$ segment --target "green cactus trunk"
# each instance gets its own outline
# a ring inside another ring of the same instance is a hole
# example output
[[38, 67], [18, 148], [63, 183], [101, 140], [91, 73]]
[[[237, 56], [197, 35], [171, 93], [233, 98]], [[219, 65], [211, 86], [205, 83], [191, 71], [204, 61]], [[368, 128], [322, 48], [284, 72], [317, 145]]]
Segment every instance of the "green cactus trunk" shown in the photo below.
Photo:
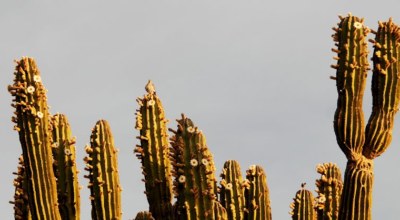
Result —
[[150, 211], [155, 219], [160, 220], [168, 220], [172, 219], [172, 187], [171, 168], [169, 157], [169, 147], [167, 129], [167, 120], [165, 117], [163, 108], [160, 100], [157, 96], [151, 81], [146, 85], [147, 94], [137, 100], [140, 106], [136, 113], [136, 129], [140, 130], [140, 135], [138, 138], [140, 141], [140, 145], [136, 146], [135, 152], [141, 161], [143, 170], [147, 199], [150, 206]]
[[313, 204], [314, 204], [314, 198], [311, 191], [308, 190], [304, 188], [304, 184], [302, 184], [302, 189], [298, 191], [297, 192], [294, 199], [293, 203], [291, 205], [292, 210], [290, 214], [292, 215], [292, 219], [295, 220], [316, 220], [316, 215]]
[[246, 172], [246, 179], [244, 184], [245, 188], [245, 202], [246, 206], [245, 210], [244, 219], [249, 220], [272, 220], [270, 201], [269, 196], [269, 192], [266, 175], [262, 167], [257, 165], [252, 165]]
[[121, 220], [121, 198], [120, 193], [122, 190], [119, 180], [117, 158], [117, 150], [114, 146], [114, 142], [110, 127], [105, 120], [99, 120], [96, 124], [92, 131], [90, 146], [87, 146], [85, 150], [89, 155], [84, 159], [86, 163], [86, 170], [89, 171], [89, 175], [84, 176], [89, 179], [90, 198], [92, 203], [92, 220], [106, 220], [110, 219], [117, 220]]
[[80, 220], [80, 197], [78, 179], [78, 172], [76, 167], [75, 138], [72, 136], [70, 127], [66, 116], [61, 114], [56, 114], [51, 119], [53, 130], [52, 129], [53, 141], [53, 146], [52, 146], [54, 161], [54, 171], [57, 179], [58, 197], [60, 214], [63, 220]]
[[9, 91], [14, 97], [12, 106], [16, 108], [15, 115], [12, 119], [16, 124], [14, 129], [18, 131], [22, 148], [26, 174], [28, 179], [28, 196], [30, 210], [33, 219], [49, 219], [56, 220], [61, 219], [60, 214], [58, 210], [56, 181], [54, 176], [53, 167], [53, 161], [51, 149], [51, 135], [50, 118], [47, 103], [46, 90], [41, 82], [40, 73], [35, 62], [32, 58], [23, 57], [17, 64], [15, 75], [14, 84], [8, 87]]
[[15, 192], [14, 197], [14, 201], [10, 201], [11, 204], [14, 204], [14, 219], [17, 220], [31, 220], [32, 218], [29, 207], [28, 195], [27, 192], [28, 182], [25, 170], [25, 168], [22, 154], [19, 158], [19, 162], [17, 172], [13, 173], [17, 176], [14, 180]]

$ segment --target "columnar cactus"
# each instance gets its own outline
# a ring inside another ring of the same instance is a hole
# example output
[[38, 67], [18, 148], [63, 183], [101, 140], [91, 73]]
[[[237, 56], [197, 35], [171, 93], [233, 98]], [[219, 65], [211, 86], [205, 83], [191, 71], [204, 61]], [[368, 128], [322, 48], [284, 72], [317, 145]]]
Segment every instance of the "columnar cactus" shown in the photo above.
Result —
[[343, 187], [341, 172], [339, 168], [336, 164], [332, 163], [325, 163], [317, 165], [317, 172], [321, 174], [321, 178], [316, 180], [317, 191], [318, 195], [316, 199], [316, 209], [318, 220], [337, 220], [339, 215], [339, 211], [341, 195]]
[[23, 158], [22, 154], [19, 158], [19, 162], [17, 170], [17, 172], [13, 173], [17, 176], [14, 180], [15, 192], [14, 197], [14, 201], [10, 201], [10, 203], [14, 204], [14, 219], [17, 220], [31, 220], [32, 218], [29, 208], [28, 199], [27, 187], [28, 181], [26, 177], [25, 167], [24, 164]]
[[51, 119], [53, 129], [52, 134], [53, 145], [52, 146], [54, 161], [54, 170], [57, 181], [58, 197], [60, 214], [61, 214], [63, 220], [80, 220], [80, 197], [78, 179], [78, 171], [76, 167], [75, 138], [72, 136], [70, 127], [66, 116], [61, 114], [56, 114]]
[[314, 198], [312, 192], [304, 188], [305, 184], [304, 182], [302, 185], [302, 189], [298, 190], [296, 194], [293, 200], [294, 200], [292, 204], [290, 205], [292, 210], [291, 210], [290, 214], [292, 215], [292, 219], [295, 220], [316, 220], [316, 214], [314, 208]]
[[135, 218], [135, 220], [155, 220], [155, 218], [153, 218], [152, 213], [146, 211], [142, 211], [138, 213], [137, 214]]
[[53, 161], [51, 149], [51, 128], [50, 123], [49, 108], [47, 104], [46, 90], [42, 84], [39, 70], [35, 62], [32, 58], [24, 57], [19, 61], [17, 61], [14, 83], [7, 88], [14, 98], [12, 106], [16, 108], [15, 115], [11, 120], [16, 123], [14, 129], [18, 131], [23, 153], [23, 158], [26, 174], [29, 180], [27, 190], [28, 194], [29, 206], [33, 219], [49, 219], [56, 220], [60, 219], [60, 214], [58, 210], [56, 181], [53, 170]]
[[177, 200], [175, 205], [176, 219], [189, 219], [206, 220], [217, 219], [214, 207], [216, 200], [216, 185], [214, 161], [212, 155], [207, 146], [205, 137], [202, 132], [194, 124], [191, 120], [182, 114], [182, 118], [178, 121], [178, 127], [177, 131], [171, 130], [175, 135], [171, 139], [172, 150], [171, 153], [171, 161], [173, 168], [174, 185], [173, 189]]
[[238, 162], [234, 160], [229, 160], [224, 163], [224, 166], [221, 175], [222, 179], [220, 183], [220, 202], [225, 208], [227, 212], [228, 219], [233, 220], [242, 220], [244, 217], [245, 202], [244, 193], [243, 180], [241, 171], [240, 166]]
[[122, 190], [119, 180], [117, 160], [117, 150], [114, 146], [114, 140], [108, 123], [104, 120], [100, 120], [96, 124], [92, 131], [90, 142], [90, 146], [86, 146], [85, 150], [89, 154], [83, 159], [86, 163], [85, 170], [89, 171], [89, 175], [84, 176], [89, 179], [90, 198], [92, 205], [92, 220], [102, 220], [113, 219], [117, 220], [121, 219], [121, 198], [120, 193]]
[[246, 206], [244, 215], [244, 219], [268, 220], [272, 219], [271, 214], [271, 209], [269, 195], [269, 190], [267, 184], [267, 180], [266, 175], [262, 167], [257, 165], [252, 165], [246, 172], [246, 179], [244, 183], [245, 191], [244, 196], [245, 194], [245, 202]]
[[147, 94], [142, 98], [138, 98], [137, 101], [140, 106], [136, 113], [136, 127], [140, 132], [138, 138], [141, 144], [136, 146], [135, 151], [142, 164], [147, 199], [150, 206], [150, 211], [156, 220], [160, 219], [167, 220], [172, 219], [172, 182], [169, 155], [169, 147], [167, 131], [167, 119], [165, 118], [163, 106], [155, 91], [154, 86], [150, 80], [146, 86]]
[[399, 98], [399, 83], [398, 79], [400, 52], [400, 31], [398, 26], [394, 25], [391, 19], [387, 22], [380, 22], [375, 40], [372, 40], [374, 48], [373, 60], [374, 64], [372, 84], [373, 106], [371, 115], [365, 130], [362, 106], [362, 101], [367, 73], [369, 66], [367, 60], [368, 51], [366, 37], [370, 30], [363, 25], [363, 20], [350, 15], [341, 19], [338, 28], [334, 28], [336, 32], [333, 37], [337, 44], [338, 48], [332, 50], [338, 53], [337, 64], [332, 66], [336, 70], [336, 82], [338, 94], [337, 108], [334, 119], [334, 128], [339, 146], [346, 156], [348, 161], [345, 173], [345, 182], [341, 202], [339, 219], [371, 219], [373, 175], [373, 159], [382, 154], [390, 144], [395, 114], [398, 110]]

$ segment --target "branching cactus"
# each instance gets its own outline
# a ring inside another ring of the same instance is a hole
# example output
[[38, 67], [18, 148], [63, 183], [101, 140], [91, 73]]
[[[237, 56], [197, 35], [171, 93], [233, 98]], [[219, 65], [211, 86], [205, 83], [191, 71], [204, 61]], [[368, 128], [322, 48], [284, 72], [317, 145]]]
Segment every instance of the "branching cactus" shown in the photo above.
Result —
[[398, 75], [399, 71], [400, 33], [399, 27], [394, 24], [391, 19], [387, 22], [379, 22], [379, 27], [376, 33], [375, 40], [370, 40], [374, 43], [372, 89], [373, 101], [372, 113], [365, 129], [362, 101], [367, 73], [369, 66], [367, 60], [368, 51], [366, 37], [370, 30], [363, 25], [363, 20], [349, 14], [349, 16], [341, 18], [338, 28], [334, 28], [336, 32], [333, 36], [337, 46], [333, 51], [337, 52], [337, 65], [332, 65], [336, 70], [336, 82], [338, 94], [337, 108], [334, 119], [334, 128], [338, 144], [348, 159], [345, 175], [345, 181], [340, 208], [339, 219], [371, 219], [373, 176], [373, 159], [382, 154], [387, 148], [391, 141], [395, 114], [398, 110], [399, 98], [399, 84]]
[[47, 104], [46, 90], [42, 84], [39, 70], [35, 62], [32, 58], [24, 57], [17, 63], [15, 74], [14, 84], [8, 87], [9, 91], [14, 98], [12, 106], [15, 107], [15, 115], [11, 120], [16, 123], [14, 129], [18, 131], [23, 153], [23, 159], [27, 178], [29, 179], [27, 188], [30, 211], [33, 219], [48, 219], [57, 220], [61, 218], [58, 209], [56, 181], [53, 170], [53, 161], [51, 149], [51, 128], [50, 123], [49, 108]]
[[163, 106], [155, 91], [154, 86], [150, 80], [146, 86], [147, 94], [142, 98], [138, 98], [137, 101], [140, 106], [136, 113], [136, 127], [140, 132], [140, 136], [138, 138], [141, 144], [136, 146], [135, 151], [142, 164], [147, 199], [150, 206], [150, 211], [156, 220], [167, 220], [172, 219], [172, 182], [169, 155], [169, 147], [167, 131], [167, 119], [165, 118]]
[[92, 205], [92, 220], [106, 220], [110, 219], [121, 220], [121, 198], [120, 193], [122, 190], [119, 180], [117, 160], [117, 150], [114, 146], [114, 140], [108, 123], [104, 120], [100, 120], [96, 124], [92, 131], [90, 142], [90, 146], [87, 146], [85, 150], [89, 154], [84, 159], [86, 163], [85, 170], [89, 171], [89, 175], [84, 176], [89, 179], [89, 183], [88, 187], [91, 193], [90, 197]]
[[14, 219], [17, 220], [31, 220], [32, 218], [29, 208], [28, 200], [27, 185], [28, 179], [27, 181], [23, 158], [22, 154], [19, 158], [19, 162], [17, 170], [18, 171], [14, 173], [12, 173], [16, 175], [16, 177], [13, 182], [15, 187], [14, 201], [10, 201], [10, 203], [14, 204]]
[[80, 197], [78, 179], [78, 171], [76, 167], [75, 138], [72, 136], [70, 127], [66, 116], [62, 114], [56, 114], [51, 119], [53, 129], [52, 132], [53, 143], [52, 148], [54, 160], [54, 170], [57, 181], [58, 197], [60, 214], [61, 214], [63, 220], [80, 220]]
[[233, 220], [240, 220], [244, 219], [244, 212], [245, 206], [244, 193], [243, 180], [241, 171], [240, 166], [238, 162], [234, 160], [229, 160], [224, 163], [224, 166], [221, 175], [222, 179], [220, 183], [220, 202], [225, 208], [227, 212], [228, 219]]
[[139, 212], [136, 216], [135, 219], [136, 220], [155, 220], [155, 217], [154, 219], [151, 212], [144, 211]]
[[267, 180], [266, 175], [262, 167], [257, 165], [252, 165], [246, 172], [246, 179], [244, 183], [245, 191], [245, 202], [246, 206], [244, 215], [244, 219], [267, 220], [272, 219], [271, 214], [271, 209], [269, 195], [269, 190], [267, 184]]
[[176, 219], [180, 219], [209, 220], [217, 218], [213, 205], [218, 205], [216, 199], [216, 183], [214, 162], [212, 155], [207, 146], [205, 137], [202, 132], [194, 124], [189, 118], [182, 114], [182, 118], [178, 121], [178, 127], [177, 131], [170, 129], [174, 134], [171, 140], [172, 149], [171, 154], [171, 162], [173, 167], [174, 187], [174, 192], [177, 199], [175, 206]]
[[339, 211], [341, 195], [343, 187], [341, 172], [339, 168], [336, 164], [332, 163], [325, 163], [317, 165], [317, 172], [321, 175], [320, 179], [316, 180], [317, 191], [318, 195], [316, 199], [316, 209], [318, 220], [337, 220], [339, 215]]
[[314, 208], [314, 198], [312, 192], [304, 188], [305, 187], [305, 183], [302, 184], [302, 189], [298, 190], [296, 194], [293, 200], [295, 200], [290, 204], [291, 210], [290, 214], [292, 215], [292, 219], [295, 220], [316, 220], [316, 214]]

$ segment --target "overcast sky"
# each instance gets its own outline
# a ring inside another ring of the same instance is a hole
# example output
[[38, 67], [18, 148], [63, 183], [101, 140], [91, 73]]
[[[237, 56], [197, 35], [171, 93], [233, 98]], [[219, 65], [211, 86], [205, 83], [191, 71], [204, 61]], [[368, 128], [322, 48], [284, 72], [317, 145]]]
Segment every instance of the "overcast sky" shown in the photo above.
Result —
[[[289, 219], [289, 205], [301, 183], [307, 182], [307, 189], [315, 190], [316, 164], [326, 162], [337, 162], [344, 173], [345, 157], [337, 145], [332, 124], [337, 98], [335, 82], [328, 78], [336, 72], [328, 66], [333, 63], [331, 29], [339, 20], [337, 15], [350, 13], [365, 18], [365, 24], [375, 30], [378, 20], [386, 20], [392, 15], [394, 22], [400, 23], [398, 0], [362, 1], [325, 1], [318, 0], [283, 1], [162, 1], [57, 1], [63, 3], [34, 3], [23, 1], [1, 1], [0, 6], [0, 113], [1, 162], [0, 174], [0, 219], [13, 219], [13, 207], [7, 202], [13, 198], [14, 188], [12, 183], [21, 149], [17, 132], [13, 131], [11, 97], [6, 88], [13, 80], [14, 60], [24, 56], [34, 57], [41, 71], [44, 84], [48, 90], [48, 101], [52, 113], [65, 113], [68, 117], [74, 134], [77, 138], [77, 161], [80, 171], [82, 219], [90, 219], [89, 192], [83, 169], [84, 145], [89, 142], [91, 129], [99, 119], [109, 120], [119, 152], [119, 170], [122, 187], [123, 219], [133, 219], [138, 211], [148, 209], [139, 161], [133, 154], [133, 148], [137, 144], [134, 113], [137, 106], [135, 99], [145, 93], [144, 87], [148, 79], [152, 79], [165, 108], [166, 115], [170, 120], [169, 127], [176, 128], [175, 120], [184, 111], [206, 135], [208, 145], [214, 156], [218, 177], [224, 162], [229, 159], [238, 160], [244, 172], [252, 163], [263, 166], [267, 174], [274, 220]], [[374, 219], [397, 220], [398, 216], [400, 189], [400, 159], [400, 125], [397, 119], [392, 144], [388, 151], [375, 161], [375, 176], [373, 212]], [[369, 116], [371, 105], [370, 89], [368, 84], [364, 101], [365, 116]]]

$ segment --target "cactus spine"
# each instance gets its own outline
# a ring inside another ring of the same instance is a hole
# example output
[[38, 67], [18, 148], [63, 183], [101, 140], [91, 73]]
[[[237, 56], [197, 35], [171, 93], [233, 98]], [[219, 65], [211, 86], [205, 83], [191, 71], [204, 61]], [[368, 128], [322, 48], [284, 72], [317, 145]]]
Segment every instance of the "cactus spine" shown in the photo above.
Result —
[[343, 184], [341, 176], [341, 172], [339, 168], [336, 164], [330, 163], [325, 163], [317, 165], [317, 172], [321, 174], [321, 178], [316, 181], [317, 190], [318, 195], [316, 199], [316, 204], [317, 220], [337, 220], [339, 215], [340, 200], [343, 187]]
[[28, 200], [27, 187], [27, 183], [28, 181], [26, 177], [25, 167], [24, 164], [23, 157], [22, 154], [19, 158], [19, 162], [17, 170], [17, 172], [12, 173], [16, 175], [16, 177], [14, 180], [15, 192], [14, 197], [14, 201], [10, 201], [11, 204], [14, 204], [14, 216], [15, 220], [31, 220], [32, 218], [29, 208]]
[[51, 119], [53, 128], [52, 132], [53, 138], [53, 144], [54, 170], [57, 181], [59, 208], [63, 220], [80, 220], [80, 197], [76, 164], [75, 142], [75, 138], [72, 137], [71, 130], [66, 116], [61, 114], [56, 114]]
[[16, 117], [12, 117], [12, 121], [16, 123], [14, 129], [18, 131], [23, 152], [24, 164], [27, 177], [29, 179], [28, 183], [29, 205], [33, 219], [50, 219], [57, 220], [61, 218], [58, 210], [56, 180], [54, 176], [52, 165], [53, 161], [51, 149], [51, 135], [50, 118], [47, 103], [46, 91], [41, 81], [40, 73], [35, 62], [32, 58], [23, 57], [20, 61], [17, 61], [14, 83], [8, 87], [9, 91], [14, 98], [12, 106], [16, 109], [15, 113]]
[[177, 198], [175, 206], [176, 219], [188, 219], [207, 220], [216, 219], [214, 208], [216, 202], [216, 190], [215, 169], [212, 155], [206, 144], [206, 140], [202, 132], [195, 126], [191, 120], [182, 114], [182, 118], [178, 121], [178, 127], [177, 131], [171, 130], [175, 135], [171, 139], [172, 150], [171, 155], [171, 162], [174, 169], [172, 173], [174, 177], [174, 192]]
[[262, 167], [257, 165], [252, 165], [246, 172], [246, 179], [244, 184], [245, 188], [245, 199], [246, 207], [245, 212], [244, 219], [267, 220], [272, 219], [271, 214], [271, 209], [269, 195], [269, 190], [267, 184], [267, 180], [266, 175]]
[[220, 183], [221, 186], [219, 194], [220, 194], [220, 202], [225, 208], [227, 212], [228, 219], [235, 220], [241, 220], [244, 218], [244, 214], [245, 204], [244, 195], [243, 180], [239, 163], [234, 160], [229, 160], [224, 163], [224, 166], [221, 175], [222, 179]]
[[338, 48], [332, 50], [338, 53], [337, 64], [332, 66], [336, 69], [336, 82], [338, 94], [337, 108], [334, 119], [334, 128], [339, 146], [347, 157], [348, 161], [345, 173], [345, 179], [340, 208], [339, 219], [371, 219], [373, 175], [373, 159], [383, 153], [390, 144], [393, 125], [394, 116], [398, 109], [399, 97], [398, 80], [397, 76], [399, 69], [399, 28], [390, 20], [386, 22], [380, 22], [375, 40], [372, 40], [375, 48], [373, 58], [374, 65], [372, 85], [373, 105], [372, 114], [364, 132], [364, 117], [362, 109], [362, 101], [367, 73], [369, 66], [367, 60], [368, 53], [366, 39], [369, 29], [363, 25], [363, 20], [350, 15], [341, 19], [338, 28], [334, 28], [336, 32], [333, 37], [337, 44]]
[[140, 106], [136, 113], [136, 129], [140, 130], [140, 135], [138, 138], [141, 144], [136, 146], [135, 151], [142, 164], [147, 199], [150, 206], [150, 211], [156, 220], [160, 219], [167, 220], [172, 219], [172, 184], [170, 163], [169, 156], [169, 147], [167, 129], [167, 119], [165, 118], [163, 106], [155, 91], [154, 86], [150, 80], [146, 86], [147, 94], [142, 98], [138, 98], [137, 101]]
[[110, 127], [106, 120], [99, 120], [96, 124], [92, 131], [90, 145], [85, 149], [88, 154], [85, 158], [86, 166], [85, 170], [89, 171], [89, 175], [85, 176], [89, 179], [89, 183], [88, 187], [91, 194], [90, 198], [92, 203], [92, 219], [97, 220], [102, 220], [113, 219], [117, 220], [121, 219], [121, 200], [120, 193], [122, 190], [119, 181], [117, 159], [117, 151], [114, 146], [114, 142]]
[[290, 214], [292, 215], [292, 219], [295, 220], [316, 220], [316, 215], [314, 209], [314, 198], [312, 192], [304, 188], [305, 184], [304, 182], [302, 185], [302, 189], [298, 190], [296, 194], [293, 202], [291, 205], [292, 210]]

